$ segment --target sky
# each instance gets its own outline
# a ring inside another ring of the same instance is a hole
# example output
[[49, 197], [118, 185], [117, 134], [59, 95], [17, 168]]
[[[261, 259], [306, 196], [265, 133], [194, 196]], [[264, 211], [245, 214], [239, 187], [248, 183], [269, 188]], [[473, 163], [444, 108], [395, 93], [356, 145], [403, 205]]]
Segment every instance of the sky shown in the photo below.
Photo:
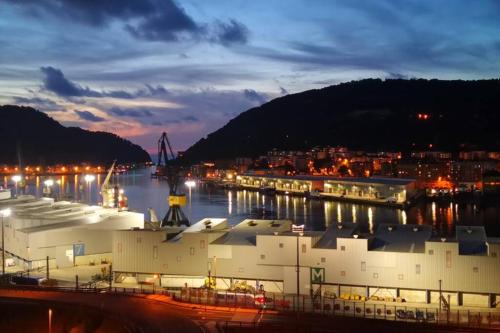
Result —
[[155, 152], [156, 142], [163, 131], [168, 132], [175, 150], [183, 150], [217, 129], [242, 112], [279, 96], [365, 78], [413, 78], [468, 79], [498, 78], [500, 70], [500, 0], [211, 0], [0, 0], [0, 104], [15, 104], [35, 107], [67, 126], [78, 126], [89, 130], [113, 132], [140, 145], [151, 153]]

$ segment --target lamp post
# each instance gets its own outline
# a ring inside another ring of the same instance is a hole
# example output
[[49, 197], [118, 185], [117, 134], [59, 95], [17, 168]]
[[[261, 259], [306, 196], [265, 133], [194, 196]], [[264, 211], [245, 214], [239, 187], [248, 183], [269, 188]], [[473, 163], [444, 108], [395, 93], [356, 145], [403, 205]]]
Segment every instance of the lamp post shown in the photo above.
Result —
[[21, 175], [16, 175], [12, 176], [12, 178], [13, 182], [14, 180], [16, 192], [16, 197], [18, 194], [18, 181], [19, 183], [22, 179]]
[[44, 189], [44, 193], [48, 195], [46, 196], [50, 196], [52, 191], [52, 186], [54, 185], [54, 181], [52, 179], [48, 179], [44, 181], [45, 188]]
[[5, 275], [5, 251], [4, 226], [4, 218], [9, 216], [11, 215], [11, 211], [10, 208], [6, 208], [8, 209], [1, 210], [0, 213], [0, 214], [2, 218], [1, 222], [2, 221], [1, 225], [2, 229], [2, 275]]
[[442, 305], [441, 306], [442, 298], [442, 281], [443, 280], [439, 279], [439, 310], [438, 319], [441, 313], [441, 309]]

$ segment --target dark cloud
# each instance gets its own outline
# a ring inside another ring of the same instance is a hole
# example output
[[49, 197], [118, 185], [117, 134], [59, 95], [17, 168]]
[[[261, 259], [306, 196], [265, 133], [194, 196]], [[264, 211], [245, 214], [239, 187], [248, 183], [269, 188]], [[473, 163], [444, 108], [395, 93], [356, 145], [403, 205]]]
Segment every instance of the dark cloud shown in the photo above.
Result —
[[127, 109], [116, 107], [112, 107], [114, 108], [109, 109], [109, 112], [114, 115], [119, 116], [129, 117], [136, 118], [151, 117], [155, 114], [148, 109], [134, 108], [136, 109]]
[[245, 89], [243, 92], [245, 97], [249, 100], [251, 101], [255, 101], [261, 104], [262, 104], [268, 101], [269, 99], [269, 97], [265, 94], [259, 93], [256, 91], [252, 89]]
[[35, 97], [14, 97], [13, 100], [15, 104], [18, 104], [31, 106], [41, 111], [48, 112], [65, 112], [66, 110], [54, 101], [47, 98]]
[[187, 33], [197, 35], [202, 31], [202, 28], [198, 26], [190, 16], [188, 16], [184, 10], [172, 1], [167, 0], [165, 1], [158, 1], [156, 11], [140, 19], [138, 23], [134, 24], [126, 24], [126, 30], [133, 36], [140, 39], [155, 41], [177, 41], [181, 33]]
[[395, 73], [389, 72], [391, 73], [386, 73], [388, 74], [384, 77], [387, 79], [402, 79], [406, 80], [409, 79], [408, 75], [403, 74], [399, 73]]
[[[126, 20], [138, 17], [152, 15], [156, 10], [156, 1], [146, 0], [45, 0], [41, 1], [37, 0], [25, 0], [21, 1], [13, 0], [5, 0], [10, 3], [26, 9], [28, 13], [34, 16], [53, 15], [64, 19], [76, 21], [91, 25], [105, 26], [111, 23], [111, 21], [117, 19], [122, 20]], [[166, 2], [170, 0], [163, 0]]]
[[93, 90], [88, 87], [83, 87], [67, 79], [61, 70], [50, 66], [40, 68], [44, 76], [43, 81], [43, 88], [47, 91], [54, 93], [59, 96], [68, 98], [73, 97], [112, 97], [116, 98], [129, 99], [137, 97], [137, 94], [133, 94], [123, 90], [107, 91], [99, 91]]
[[[23, 8], [29, 15], [39, 18], [47, 15], [72, 22], [76, 21], [87, 25], [101, 27], [109, 26], [115, 21], [121, 22], [125, 30], [134, 37], [142, 40], [172, 42], [184, 37], [197, 40], [208, 40], [227, 46], [237, 43], [246, 43], [248, 38], [248, 27], [233, 19], [226, 23], [219, 21], [210, 24], [197, 22], [180, 6], [173, 0], [47, 0], [40, 1], [34, 0], [17, 1], [13, 0], [5, 0], [11, 4]], [[215, 36], [210, 36], [209, 30], [215, 31]]]
[[214, 25], [215, 35], [212, 40], [223, 45], [240, 44], [245, 44], [248, 42], [249, 30], [244, 24], [233, 19], [230, 19], [227, 23], [221, 21], [217, 21]]
[[92, 112], [83, 110], [84, 111], [75, 110], [73, 111], [77, 114], [80, 119], [92, 122], [101, 122], [105, 120], [104, 118], [97, 116], [94, 114]]
[[57, 95], [65, 97], [78, 96], [85, 96], [94, 95], [95, 92], [93, 92], [88, 88], [83, 88], [77, 85], [66, 79], [62, 71], [50, 66], [45, 67], [41, 67], [40, 69], [44, 75], [43, 82], [43, 87], [45, 90], [53, 92]]

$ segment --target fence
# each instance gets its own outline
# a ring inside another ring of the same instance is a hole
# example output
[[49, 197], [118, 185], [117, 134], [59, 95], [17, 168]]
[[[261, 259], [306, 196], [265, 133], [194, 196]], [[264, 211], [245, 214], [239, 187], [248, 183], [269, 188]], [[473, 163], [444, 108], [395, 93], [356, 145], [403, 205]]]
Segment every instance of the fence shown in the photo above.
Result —
[[405, 303], [389, 303], [373, 301], [364, 302], [325, 297], [316, 297], [266, 293], [242, 293], [201, 289], [183, 289], [172, 293], [175, 299], [182, 302], [220, 306], [273, 309], [282, 312], [297, 312], [314, 313], [329, 316], [345, 316], [408, 322], [437, 324], [470, 327], [500, 328], [500, 312], [458, 309], [440, 312], [436, 308], [412, 305], [405, 305]]
[[266, 293], [243, 293], [190, 288], [177, 290], [167, 290], [163, 288], [125, 288], [121, 287], [91, 288], [25, 286], [4, 285], [0, 288], [20, 290], [36, 290], [93, 293], [108, 293], [120, 295], [132, 295], [157, 294], [171, 296], [177, 301], [205, 305], [262, 309], [271, 309], [283, 312], [300, 312], [321, 314], [327, 316], [344, 316], [397, 321], [436, 324], [466, 327], [476, 327], [500, 329], [500, 312], [494, 311], [482, 311], [453, 309], [449, 311], [443, 311], [439, 313], [438, 309], [429, 307], [420, 307], [403, 303], [365, 302], [326, 297], [316, 297]]

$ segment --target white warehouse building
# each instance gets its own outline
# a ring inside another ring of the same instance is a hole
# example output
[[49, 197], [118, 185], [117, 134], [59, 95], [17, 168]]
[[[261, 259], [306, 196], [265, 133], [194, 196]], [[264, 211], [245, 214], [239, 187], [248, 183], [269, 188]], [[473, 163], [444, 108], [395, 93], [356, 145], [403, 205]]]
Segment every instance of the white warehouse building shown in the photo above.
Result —
[[12, 257], [19, 266], [28, 269], [46, 266], [47, 256], [50, 261], [50, 266], [59, 268], [68, 267], [79, 264], [99, 263], [100, 260], [112, 261], [112, 231], [121, 229], [144, 228], [144, 218], [143, 214], [102, 207], [64, 201], [54, 202], [53, 198], [44, 198], [38, 199], [30, 195], [25, 195], [12, 198], [9, 190], [2, 190], [0, 200], [0, 211], [9, 211], [9, 217], [3, 217], [3, 224], [5, 248], [6, 253]]
[[432, 227], [423, 225], [380, 225], [373, 235], [359, 233], [357, 224], [347, 223], [332, 225], [324, 232], [292, 233], [292, 222], [285, 220], [246, 220], [231, 228], [225, 219], [205, 219], [186, 229], [115, 231], [113, 242], [113, 266], [116, 281], [148, 281], [171, 287], [201, 287], [208, 276], [216, 277], [217, 289], [227, 289], [237, 281], [247, 281], [249, 285], [263, 286], [266, 291], [297, 294], [297, 261], [299, 268], [299, 293], [305, 295], [317, 292], [320, 287], [322, 292], [330, 291], [338, 296], [344, 293], [366, 296], [400, 297], [409, 302], [438, 303], [440, 283], [445, 298], [449, 295], [451, 304], [473, 306], [498, 306], [500, 299], [500, 239], [487, 238], [483, 227], [457, 227], [455, 238], [435, 238], [432, 233]]

